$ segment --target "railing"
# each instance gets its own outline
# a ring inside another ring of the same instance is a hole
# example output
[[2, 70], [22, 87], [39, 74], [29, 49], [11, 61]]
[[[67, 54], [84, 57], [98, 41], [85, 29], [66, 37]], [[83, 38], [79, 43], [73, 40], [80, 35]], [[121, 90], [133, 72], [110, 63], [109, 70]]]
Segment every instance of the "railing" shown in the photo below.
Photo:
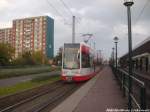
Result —
[[[129, 76], [129, 73], [125, 71], [122, 69], [118, 68], [117, 71], [113, 66], [112, 69], [116, 77], [119, 81], [120, 85], [120, 87], [123, 91], [123, 95], [125, 98], [127, 92], [128, 93], [129, 91], [129, 87], [128, 83], [129, 77], [131, 77], [132, 81], [132, 93], [131, 91], [130, 95], [132, 101], [135, 105], [139, 109], [145, 110], [147, 106], [146, 105], [146, 92], [145, 83], [142, 81], [134, 77], [135, 76]], [[139, 92], [138, 90], [139, 88]]]

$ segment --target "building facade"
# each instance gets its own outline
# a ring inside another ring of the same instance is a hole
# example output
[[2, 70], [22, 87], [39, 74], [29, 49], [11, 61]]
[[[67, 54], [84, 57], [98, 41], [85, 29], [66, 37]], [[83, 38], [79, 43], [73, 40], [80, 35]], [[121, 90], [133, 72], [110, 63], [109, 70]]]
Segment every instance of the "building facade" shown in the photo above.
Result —
[[[145, 72], [150, 73], [150, 37], [147, 38], [147, 39], [142, 42], [137, 46], [133, 49], [132, 53], [132, 57], [133, 63], [132, 61], [133, 65], [133, 69], [140, 71], [141, 71]], [[120, 58], [120, 61], [122, 61], [122, 65], [128, 65], [128, 53], [124, 55]]]
[[[29, 51], [33, 52], [34, 51], [40, 51], [48, 58], [52, 58], [54, 54], [54, 20], [51, 18], [47, 16], [38, 16], [40, 17], [35, 17], [19, 19], [13, 20], [13, 27], [11, 28], [11, 32], [12, 32], [10, 36], [13, 40], [14, 43], [13, 46], [15, 49], [15, 57], [19, 57], [17, 56], [22, 55], [23, 52]], [[4, 37], [8, 38], [9, 36], [5, 35], [7, 36], [2, 36], [4, 39]]]
[[8, 43], [13, 46], [14, 46], [14, 40], [12, 36], [12, 28], [7, 28], [3, 29], [0, 29], [0, 42], [4, 43]]

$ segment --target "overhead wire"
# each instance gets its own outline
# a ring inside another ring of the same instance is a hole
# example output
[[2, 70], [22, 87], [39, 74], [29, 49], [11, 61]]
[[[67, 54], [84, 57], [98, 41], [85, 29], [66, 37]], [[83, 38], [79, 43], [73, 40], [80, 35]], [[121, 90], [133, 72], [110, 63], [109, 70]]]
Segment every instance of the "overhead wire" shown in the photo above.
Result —
[[63, 0], [59, 0], [68, 11], [73, 17], [73, 14], [69, 7], [67, 5]]
[[[67, 4], [62, 0], [59, 0], [67, 10], [70, 14], [71, 16], [75, 16], [74, 15]], [[80, 23], [78, 17], [76, 17], [77, 22]]]
[[138, 23], [141, 17], [144, 12], [150, 1], [150, 0], [147, 0], [144, 5], [140, 12], [135, 21], [135, 25]]
[[49, 0], [46, 0], [49, 6], [54, 9], [57, 14], [62, 18], [63, 18], [64, 22], [66, 22], [66, 19], [64, 17], [55, 7]]

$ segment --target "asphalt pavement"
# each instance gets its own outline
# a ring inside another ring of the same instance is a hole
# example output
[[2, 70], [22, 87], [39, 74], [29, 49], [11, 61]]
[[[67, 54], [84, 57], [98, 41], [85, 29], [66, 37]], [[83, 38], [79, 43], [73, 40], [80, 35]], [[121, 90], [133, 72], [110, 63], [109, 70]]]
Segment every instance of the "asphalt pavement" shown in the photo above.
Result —
[[60, 75], [60, 71], [51, 71], [53, 72], [49, 72], [43, 73], [35, 74], [23, 76], [15, 77], [4, 79], [0, 79], [0, 87], [3, 87], [10, 86], [14, 85], [18, 83], [29, 81], [36, 77], [41, 76], [49, 76], [56, 75]]

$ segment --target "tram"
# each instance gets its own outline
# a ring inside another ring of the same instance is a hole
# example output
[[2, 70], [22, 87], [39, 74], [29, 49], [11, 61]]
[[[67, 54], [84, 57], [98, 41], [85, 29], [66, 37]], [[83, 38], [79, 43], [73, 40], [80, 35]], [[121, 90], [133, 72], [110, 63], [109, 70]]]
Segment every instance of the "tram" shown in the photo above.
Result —
[[62, 59], [62, 68], [61, 79], [64, 81], [70, 82], [71, 81], [80, 82], [78, 81], [83, 81], [87, 80], [91, 78], [96, 74], [95, 69], [95, 61], [94, 49], [93, 49], [88, 45], [84, 43], [65, 43], [63, 48]]

